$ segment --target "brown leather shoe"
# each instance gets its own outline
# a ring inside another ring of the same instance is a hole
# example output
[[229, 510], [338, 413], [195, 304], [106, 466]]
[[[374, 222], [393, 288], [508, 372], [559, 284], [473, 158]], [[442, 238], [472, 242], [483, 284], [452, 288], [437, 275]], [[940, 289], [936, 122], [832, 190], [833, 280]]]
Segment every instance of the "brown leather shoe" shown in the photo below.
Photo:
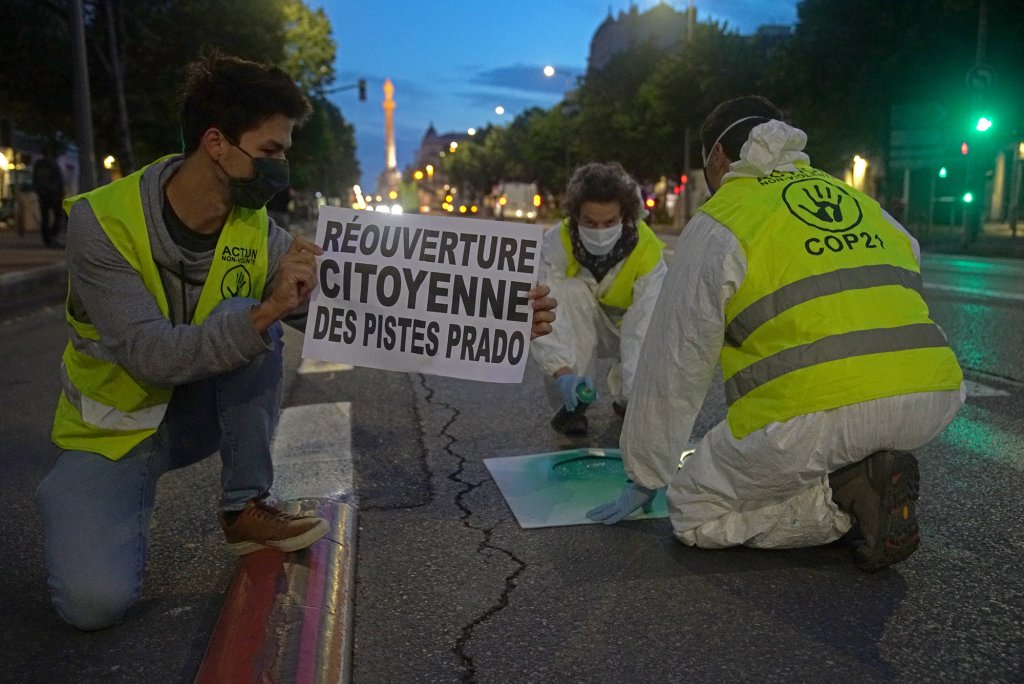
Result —
[[236, 555], [243, 555], [266, 548], [271, 548], [287, 552], [299, 550], [307, 547], [324, 536], [329, 531], [329, 525], [324, 519], [314, 516], [292, 515], [279, 510], [261, 500], [254, 499], [247, 502], [244, 508], [229, 523], [223, 511], [219, 513], [219, 521], [227, 541], [229, 550]]
[[854, 558], [859, 568], [867, 572], [875, 572], [906, 559], [916, 551], [921, 540], [916, 512], [920, 478], [917, 460], [911, 453], [898, 451], [879, 451], [859, 462], [836, 471], [829, 476], [833, 501], [843, 510], [855, 518], [864, 541], [854, 549]]

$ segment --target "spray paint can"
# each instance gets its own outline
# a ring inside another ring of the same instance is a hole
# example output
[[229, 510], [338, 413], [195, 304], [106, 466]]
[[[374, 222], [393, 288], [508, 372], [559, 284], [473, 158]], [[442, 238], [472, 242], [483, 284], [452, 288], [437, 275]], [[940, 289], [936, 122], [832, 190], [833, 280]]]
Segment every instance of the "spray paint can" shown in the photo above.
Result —
[[575, 391], [578, 402], [576, 408], [570, 412], [563, 404], [552, 420], [552, 425], [556, 430], [565, 434], [586, 434], [588, 425], [584, 414], [587, 409], [596, 399], [598, 393], [581, 381], [577, 386]]

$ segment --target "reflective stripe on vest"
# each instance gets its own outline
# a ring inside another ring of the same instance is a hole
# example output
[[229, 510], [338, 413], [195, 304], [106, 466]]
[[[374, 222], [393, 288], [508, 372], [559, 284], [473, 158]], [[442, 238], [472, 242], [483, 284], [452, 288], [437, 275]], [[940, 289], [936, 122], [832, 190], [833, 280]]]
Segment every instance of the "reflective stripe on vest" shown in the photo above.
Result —
[[958, 389], [963, 376], [943, 332], [931, 320], [921, 293], [920, 273], [908, 237], [887, 221], [874, 200], [816, 169], [804, 165], [795, 173], [776, 173], [764, 178], [729, 179], [701, 209], [735, 234], [747, 258], [746, 278], [726, 305], [726, 335], [720, 358], [728, 405], [727, 421], [734, 436], [740, 439], [772, 422], [782, 422], [800, 415], [898, 394]]
[[846, 290], [863, 289], [885, 285], [899, 285], [921, 292], [921, 274], [903, 268], [887, 265], [874, 265], [842, 269], [827, 273], [810, 276], [780, 288], [747, 307], [732, 320], [726, 331], [726, 341], [733, 346], [739, 346], [756, 329], [784, 311], [815, 298], [838, 293]]
[[934, 324], [920, 323], [900, 327], [856, 331], [826, 337], [812, 343], [791, 347], [754, 363], [731, 376], [725, 384], [726, 397], [729, 404], [734, 403], [757, 388], [790, 372], [828, 362], [864, 355], [933, 347], [947, 347], [948, 343], [941, 330]]
[[70, 379], [65, 363], [61, 363], [62, 390], [69, 404], [79, 413], [86, 424], [103, 430], [120, 431], [145, 430], [155, 430], [160, 424], [166, 411], [166, 402], [130, 412], [123, 412], [114, 407], [102, 403], [82, 394]]
[[[52, 438], [63, 449], [95, 452], [115, 460], [153, 433], [163, 420], [172, 389], [143, 383], [119, 366], [109, 348], [104, 346], [94, 325], [73, 318], [70, 293], [66, 307], [66, 319], [71, 329], [62, 364], [62, 391], [55, 418]], [[218, 240], [215, 255], [191, 323], [200, 324], [223, 299], [241, 295], [261, 300], [268, 270], [268, 223], [265, 210], [253, 211], [235, 208], [229, 216]], [[143, 169], [118, 181], [65, 201], [65, 208], [69, 213], [73, 202], [87, 200], [101, 227], [127, 263], [140, 274], [147, 289], [154, 297], [162, 314], [168, 318], [169, 308], [162, 281], [152, 255], [141, 195]]]
[[[606, 313], [614, 320], [618, 320], [633, 303], [633, 283], [653, 270], [661, 259], [665, 245], [643, 221], [637, 221], [638, 243], [623, 262], [621, 268], [604, 294], [598, 298], [598, 302]], [[581, 268], [579, 261], [574, 257], [569, 229], [569, 221], [566, 217], [559, 226], [561, 242], [567, 258], [566, 277], [575, 277]]]

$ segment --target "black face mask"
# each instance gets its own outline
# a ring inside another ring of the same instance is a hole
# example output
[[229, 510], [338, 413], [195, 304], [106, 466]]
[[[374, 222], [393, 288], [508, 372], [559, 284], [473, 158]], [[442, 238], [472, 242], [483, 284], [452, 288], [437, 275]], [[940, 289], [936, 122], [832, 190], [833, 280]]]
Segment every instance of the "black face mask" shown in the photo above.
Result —
[[233, 205], [243, 208], [255, 210], [262, 208], [279, 192], [288, 187], [290, 180], [288, 160], [265, 157], [255, 158], [228, 138], [228, 142], [251, 158], [254, 172], [252, 178], [236, 178], [228, 174], [230, 198]]

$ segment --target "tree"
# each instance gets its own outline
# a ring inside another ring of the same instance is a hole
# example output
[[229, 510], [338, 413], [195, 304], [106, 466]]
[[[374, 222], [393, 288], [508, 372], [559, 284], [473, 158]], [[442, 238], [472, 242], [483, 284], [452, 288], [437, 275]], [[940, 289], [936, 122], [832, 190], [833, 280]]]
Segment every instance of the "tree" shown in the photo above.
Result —
[[333, 197], [347, 197], [348, 191], [359, 179], [360, 171], [356, 158], [354, 129], [344, 118], [340, 109], [326, 99], [324, 92], [335, 79], [334, 65], [336, 46], [330, 23], [323, 9], [313, 11], [300, 0], [283, 0], [284, 28], [284, 57], [279, 65], [293, 77], [310, 98], [314, 110], [307, 124], [294, 135], [294, 144], [289, 156], [295, 171], [292, 177], [292, 186], [302, 189], [314, 189]]
[[105, 30], [105, 40], [102, 44], [103, 48], [98, 47], [99, 41], [94, 42], [96, 59], [106, 72], [111, 107], [115, 124], [113, 148], [120, 163], [121, 171], [126, 174], [133, 172], [135, 168], [134, 156], [125, 90], [125, 68], [123, 16], [119, 0], [101, 0], [98, 5], [102, 18], [100, 22]]
[[[979, 0], [923, 0], [913, 3], [896, 3], [883, 0], [851, 0], [842, 4], [823, 0], [803, 0], [798, 6], [799, 21], [793, 39], [772, 67], [771, 79], [779, 104], [785, 106], [795, 123], [808, 132], [812, 162], [831, 170], [842, 169], [856, 153], [882, 158], [887, 152], [892, 105], [933, 102], [944, 108], [956, 125], [966, 126], [969, 115], [965, 108], [975, 97], [965, 86], [965, 76], [977, 57]], [[985, 61], [999, 73], [999, 84], [985, 96], [998, 104], [1010, 122], [1021, 122], [1024, 82], [1019, 66], [1024, 60], [1024, 27], [1016, 0], [986, 0], [989, 11]]]
[[322, 97], [311, 98], [313, 113], [305, 126], [297, 130], [293, 136], [293, 147], [289, 155], [292, 168], [291, 186], [300, 189], [317, 190], [327, 196], [347, 198], [348, 190], [359, 180], [360, 170], [356, 159], [354, 128], [346, 121], [337, 107]]
[[[91, 73], [92, 105], [97, 151], [114, 153], [124, 173], [132, 171], [135, 158], [144, 162], [181, 149], [178, 89], [183, 80], [185, 65], [213, 48], [254, 61], [279, 63], [310, 97], [315, 109], [308, 133], [297, 135], [293, 166], [294, 185], [326, 183], [322, 191], [337, 194], [358, 177], [353, 130], [337, 108], [322, 98], [322, 92], [333, 80], [336, 45], [324, 10], [311, 11], [302, 0], [158, 0], [133, 4], [128, 13], [120, 0], [85, 0], [85, 14]], [[67, 0], [6, 0], [0, 4], [0, 25], [11, 27], [0, 55], [0, 111], [12, 127], [55, 140], [73, 130], [70, 44]]]
[[0, 114], [11, 126], [23, 131], [52, 139], [58, 131], [72, 131], [73, 125], [70, 37], [68, 30], [68, 8], [66, 0], [6, 0], [0, 3], [0, 26], [8, 27], [3, 38], [4, 46], [0, 53]]
[[185, 65], [207, 50], [215, 49], [253, 61], [280, 63], [284, 56], [286, 18], [281, 0], [223, 0], [213, 3], [202, 0], [163, 0], [155, 2], [133, 3], [133, 11], [125, 17], [127, 94], [138, 157], [146, 161], [182, 148], [177, 113], [179, 109], [178, 88], [183, 82]]
[[487, 195], [493, 186], [505, 178], [509, 168], [508, 157], [512, 147], [508, 142], [508, 133], [504, 127], [489, 126], [476, 134], [473, 140], [466, 140], [461, 143], [456, 154], [450, 154], [443, 159], [441, 172], [456, 186], [465, 188], [472, 194], [479, 196]]
[[580, 162], [597, 162], [618, 161], [629, 171], [642, 180], [652, 180], [659, 175], [650, 155], [651, 114], [638, 96], [643, 83], [669, 55], [648, 42], [632, 49], [619, 53], [600, 71], [588, 73], [578, 92], [579, 116]]
[[[637, 99], [646, 111], [646, 132], [654, 173], [671, 177], [701, 163], [700, 154], [699, 128], [707, 114], [719, 103], [730, 98], [764, 91], [761, 79], [763, 61], [756, 44], [745, 37], [727, 31], [725, 26], [716, 22], [696, 23], [692, 43], [679, 53], [661, 61], [639, 89]], [[684, 153], [687, 129], [691, 137], [691, 157], [687, 160]]]
[[324, 91], [335, 79], [334, 64], [336, 52], [336, 43], [332, 35], [331, 25], [323, 9], [319, 8], [314, 12], [300, 0], [284, 0], [283, 10], [285, 22], [284, 29], [284, 54], [280, 67], [294, 77], [301, 88], [311, 96], [322, 95]]

